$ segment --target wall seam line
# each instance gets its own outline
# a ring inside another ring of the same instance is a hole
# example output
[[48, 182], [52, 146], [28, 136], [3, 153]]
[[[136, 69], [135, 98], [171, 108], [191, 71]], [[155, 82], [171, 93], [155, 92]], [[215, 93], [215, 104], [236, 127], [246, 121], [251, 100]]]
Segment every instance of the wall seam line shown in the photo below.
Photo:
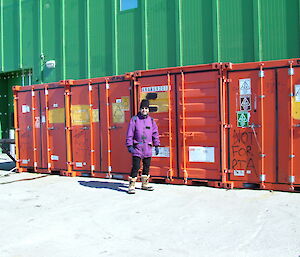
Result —
[[23, 53], [22, 42], [23, 38], [22, 23], [22, 0], [19, 0], [19, 31], [20, 29], [19, 38], [19, 56], [20, 60], [18, 61], [20, 61], [19, 66], [22, 70], [23, 66]]

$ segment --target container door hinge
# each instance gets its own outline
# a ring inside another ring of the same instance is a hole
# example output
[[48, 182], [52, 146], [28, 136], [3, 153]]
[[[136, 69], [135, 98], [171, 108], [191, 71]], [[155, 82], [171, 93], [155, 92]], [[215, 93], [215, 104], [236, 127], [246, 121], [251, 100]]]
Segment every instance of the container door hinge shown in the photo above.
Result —
[[267, 175], [263, 174], [261, 175], [260, 176], [260, 181], [262, 182], [266, 181], [266, 176]]
[[232, 125], [230, 124], [223, 124], [223, 128], [227, 129], [232, 128]]
[[291, 183], [295, 183], [295, 176], [290, 176], [289, 179], [290, 184]]
[[226, 83], [231, 83], [232, 81], [232, 79], [224, 78], [223, 76], [223, 81]]
[[292, 76], [296, 73], [294, 73], [294, 68], [289, 68], [288, 71], [288, 75]]

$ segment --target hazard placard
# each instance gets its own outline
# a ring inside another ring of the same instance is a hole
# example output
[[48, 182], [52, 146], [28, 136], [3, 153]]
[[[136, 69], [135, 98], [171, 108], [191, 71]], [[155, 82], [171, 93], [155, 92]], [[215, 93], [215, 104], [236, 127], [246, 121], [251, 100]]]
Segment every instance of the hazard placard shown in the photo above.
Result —
[[251, 93], [251, 79], [249, 78], [245, 79], [240, 79], [239, 82], [240, 95], [250, 95]]
[[243, 111], [250, 111], [251, 109], [251, 96], [249, 95], [244, 95], [240, 96], [240, 110]]
[[295, 85], [295, 102], [300, 102], [300, 85]]
[[238, 111], [237, 114], [237, 127], [241, 127], [246, 128], [244, 127], [249, 127], [250, 115], [250, 113], [248, 112], [242, 111]]
[[113, 123], [124, 123], [125, 121], [125, 114], [124, 112], [122, 103], [112, 103]]

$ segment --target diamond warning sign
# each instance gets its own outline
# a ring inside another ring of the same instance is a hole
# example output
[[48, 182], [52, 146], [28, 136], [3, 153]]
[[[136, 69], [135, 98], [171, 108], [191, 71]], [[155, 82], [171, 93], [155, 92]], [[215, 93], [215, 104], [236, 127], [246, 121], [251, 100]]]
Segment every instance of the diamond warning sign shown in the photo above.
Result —
[[250, 113], [248, 112], [243, 111], [239, 111], [238, 113], [237, 111], [237, 127], [249, 127]]
[[240, 95], [250, 95], [251, 93], [251, 79], [249, 78], [245, 79], [240, 79], [239, 82]]
[[243, 111], [250, 111], [251, 109], [251, 96], [249, 95], [245, 96], [245, 95], [241, 96], [240, 97], [240, 110]]

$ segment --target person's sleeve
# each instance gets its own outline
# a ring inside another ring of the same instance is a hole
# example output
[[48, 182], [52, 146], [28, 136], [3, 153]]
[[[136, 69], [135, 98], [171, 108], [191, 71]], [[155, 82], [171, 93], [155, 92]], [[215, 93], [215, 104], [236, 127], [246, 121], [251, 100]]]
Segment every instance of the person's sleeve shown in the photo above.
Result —
[[157, 125], [155, 121], [153, 119], [153, 125], [152, 138], [153, 144], [154, 146], [158, 146], [160, 145], [159, 134]]
[[126, 144], [127, 148], [129, 146], [133, 146], [133, 140], [135, 128], [135, 120], [134, 122], [133, 118], [131, 118], [130, 123], [129, 122], [126, 138]]

